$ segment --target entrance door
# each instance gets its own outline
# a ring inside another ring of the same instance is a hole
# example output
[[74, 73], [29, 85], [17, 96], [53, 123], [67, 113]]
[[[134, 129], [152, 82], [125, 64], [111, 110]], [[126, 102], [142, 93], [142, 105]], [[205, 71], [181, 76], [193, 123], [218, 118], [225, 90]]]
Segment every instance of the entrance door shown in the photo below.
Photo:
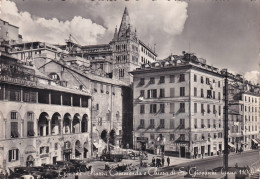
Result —
[[219, 144], [219, 149], [221, 155], [222, 152], [222, 144]]
[[211, 149], [210, 151], [211, 147], [210, 144], [209, 146], [208, 144], [208, 156], [211, 156]]
[[185, 158], [185, 147], [183, 146], [180, 147], [181, 157]]
[[147, 143], [143, 142], [141, 144], [141, 150], [144, 151], [146, 150], [146, 144]]
[[205, 146], [201, 146], [201, 153], [203, 157], [205, 153]]
[[57, 158], [58, 157], [53, 157], [53, 164], [56, 164]]

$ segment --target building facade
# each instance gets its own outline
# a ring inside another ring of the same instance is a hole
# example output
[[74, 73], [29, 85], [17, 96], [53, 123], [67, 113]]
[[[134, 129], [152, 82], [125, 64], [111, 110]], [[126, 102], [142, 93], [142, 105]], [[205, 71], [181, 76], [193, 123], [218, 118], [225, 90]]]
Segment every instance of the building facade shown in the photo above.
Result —
[[0, 30], [1, 28], [0, 35], [0, 42], [3, 42], [4, 41], [9, 43], [10, 44], [20, 43], [22, 41], [22, 37], [19, 33], [19, 27], [16, 26], [11, 24], [8, 22], [1, 19], [0, 20]]
[[91, 157], [91, 138], [90, 134], [91, 126], [91, 96], [89, 92], [83, 91], [61, 86], [47, 76], [41, 73], [36, 69], [31, 66], [26, 66], [1, 50], [0, 103], [0, 124], [1, 128], [0, 133], [0, 164], [1, 168], [5, 169], [16, 166], [38, 166], [45, 163], [50, 164], [58, 160], [68, 160], [71, 158], [85, 159]]
[[205, 156], [216, 155], [224, 149], [223, 138], [223, 77], [217, 68], [207, 65], [204, 60], [200, 60], [193, 56], [187, 58], [188, 53], [181, 56], [171, 56], [164, 60], [149, 64], [144, 64], [141, 68], [131, 72], [134, 77], [133, 88], [134, 92], [133, 99], [133, 119], [134, 137], [133, 142], [135, 148], [149, 151], [153, 153], [170, 155], [179, 157], [194, 158], [199, 158]]

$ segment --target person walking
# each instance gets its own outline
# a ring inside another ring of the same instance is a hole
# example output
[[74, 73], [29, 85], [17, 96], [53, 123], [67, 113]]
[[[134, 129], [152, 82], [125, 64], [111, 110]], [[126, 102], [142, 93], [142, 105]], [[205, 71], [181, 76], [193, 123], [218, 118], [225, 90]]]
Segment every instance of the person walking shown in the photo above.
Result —
[[168, 167], [170, 163], [170, 159], [168, 155], [167, 161]]
[[152, 166], [155, 167], [155, 158], [153, 156], [152, 161]]
[[165, 161], [164, 157], [162, 157], [162, 167], [164, 167], [164, 163]]

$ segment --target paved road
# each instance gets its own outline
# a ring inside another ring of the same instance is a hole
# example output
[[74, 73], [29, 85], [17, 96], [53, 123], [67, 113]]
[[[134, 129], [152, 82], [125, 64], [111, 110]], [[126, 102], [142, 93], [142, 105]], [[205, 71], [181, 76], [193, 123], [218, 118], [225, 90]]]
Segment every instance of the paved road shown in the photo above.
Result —
[[[184, 161], [186, 163], [183, 163], [167, 167], [156, 169], [158, 168], [150, 168], [150, 167], [138, 169], [138, 171], [130, 173], [123, 172], [119, 173], [115, 171], [108, 172], [104, 170], [104, 162], [99, 161], [93, 162], [93, 169], [92, 174], [88, 173], [80, 174], [79, 179], [91, 178], [95, 179], [106, 178], [144, 178], [144, 179], [153, 177], [158, 179], [163, 178], [183, 178], [186, 173], [181, 171], [182, 167], [186, 167], [192, 165], [196, 165], [196, 170], [201, 171], [205, 171], [205, 170], [223, 166], [223, 156], [214, 156], [203, 159]], [[250, 151], [246, 151], [241, 154], [231, 154], [229, 157], [229, 166], [234, 167], [237, 162], [240, 168], [241, 167], [249, 165], [249, 166], [255, 162], [260, 159], [258, 150], [254, 150]], [[76, 176], [69, 176], [68, 179], [74, 179]], [[136, 160], [132, 163], [137, 162]]]

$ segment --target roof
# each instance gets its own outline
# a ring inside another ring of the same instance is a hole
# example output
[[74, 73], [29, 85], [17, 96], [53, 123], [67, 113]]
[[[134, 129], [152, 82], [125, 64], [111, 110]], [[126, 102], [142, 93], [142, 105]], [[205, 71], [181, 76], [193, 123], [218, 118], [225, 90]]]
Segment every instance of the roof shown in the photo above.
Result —
[[96, 75], [92, 73], [84, 73], [84, 72], [77, 69], [75, 69], [72, 67], [68, 65], [67, 65], [55, 60], [52, 60], [42, 66], [40, 68], [52, 62], [56, 63], [69, 69], [76, 73], [77, 73], [91, 80], [100, 82], [112, 84], [120, 86], [129, 86], [129, 85], [119, 80], [108, 78], [103, 77]]
[[156, 56], [158, 56], [158, 54], [153, 50], [149, 47], [147, 46], [149, 45], [147, 45], [143, 42], [140, 40], [139, 39], [139, 43], [145, 47], [146, 48], [152, 53]]

